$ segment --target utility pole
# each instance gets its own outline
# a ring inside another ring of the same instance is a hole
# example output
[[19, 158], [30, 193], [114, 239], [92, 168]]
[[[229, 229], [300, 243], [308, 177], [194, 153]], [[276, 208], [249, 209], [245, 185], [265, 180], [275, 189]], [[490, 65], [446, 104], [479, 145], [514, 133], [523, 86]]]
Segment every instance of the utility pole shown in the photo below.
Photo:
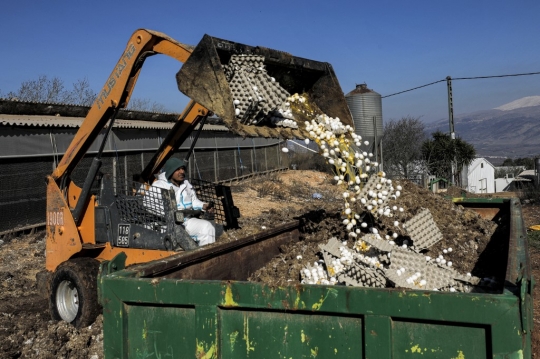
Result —
[[[451, 141], [452, 143], [455, 138], [454, 124], [453, 107], [453, 103], [452, 86], [451, 77], [447, 75], [446, 80], [447, 82], [448, 100], [449, 124], [450, 128], [450, 133]], [[451, 166], [451, 177], [450, 179], [453, 184], [457, 183], [456, 182], [454, 176], [455, 163], [455, 159], [452, 159]]]

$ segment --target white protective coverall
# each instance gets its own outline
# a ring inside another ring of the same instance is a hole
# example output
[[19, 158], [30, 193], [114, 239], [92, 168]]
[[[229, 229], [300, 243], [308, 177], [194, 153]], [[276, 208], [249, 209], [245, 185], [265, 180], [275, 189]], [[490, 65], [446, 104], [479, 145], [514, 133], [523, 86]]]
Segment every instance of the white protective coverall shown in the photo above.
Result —
[[[197, 198], [195, 191], [190, 183], [186, 180], [179, 186], [177, 186], [171, 182], [168, 181], [164, 172], [163, 172], [158, 175], [157, 179], [151, 186], [166, 189], [173, 189], [176, 196], [177, 208], [180, 210], [185, 209], [202, 210], [204, 203]], [[196, 218], [189, 218], [184, 221], [184, 226], [189, 235], [197, 242], [199, 246], [210, 244], [215, 242], [215, 228], [209, 221]]]

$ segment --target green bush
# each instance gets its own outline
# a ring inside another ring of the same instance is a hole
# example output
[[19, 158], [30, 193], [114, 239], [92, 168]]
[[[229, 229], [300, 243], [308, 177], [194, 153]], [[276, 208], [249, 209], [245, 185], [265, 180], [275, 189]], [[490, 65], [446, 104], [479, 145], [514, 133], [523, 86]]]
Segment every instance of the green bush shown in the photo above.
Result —
[[519, 197], [522, 202], [529, 203], [540, 203], [540, 188], [535, 188], [535, 187], [531, 185], [524, 188], [520, 191], [519, 192]]

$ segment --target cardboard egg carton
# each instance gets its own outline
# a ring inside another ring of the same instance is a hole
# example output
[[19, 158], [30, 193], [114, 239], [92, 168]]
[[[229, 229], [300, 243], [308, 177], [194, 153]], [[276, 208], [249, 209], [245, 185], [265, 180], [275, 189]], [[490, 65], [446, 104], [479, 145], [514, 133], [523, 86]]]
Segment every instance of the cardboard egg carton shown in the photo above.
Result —
[[340, 247], [344, 246], [341, 241], [340, 241], [335, 237], [331, 237], [326, 244], [319, 244], [319, 248], [323, 251], [325, 251], [331, 254], [336, 257], [341, 257], [341, 252]]
[[403, 227], [413, 241], [414, 247], [413, 249], [417, 252], [424, 249], [428, 248], [438, 242], [443, 238], [442, 234], [435, 222], [431, 213], [428, 209], [423, 208], [419, 213], [404, 223]]
[[395, 247], [395, 245], [391, 245], [389, 241], [378, 238], [376, 234], [367, 234], [363, 236], [360, 239], [366, 242], [370, 245], [376, 248], [380, 251], [387, 252], [391, 252]]
[[358, 263], [353, 263], [352, 265], [346, 268], [344, 272], [340, 273], [337, 278], [339, 282], [345, 283], [346, 285], [353, 286], [372, 287], [385, 288], [387, 280], [382, 270]]
[[335, 256], [326, 251], [323, 250], [322, 253], [326, 270], [328, 277], [335, 277], [338, 273], [338, 269], [335, 268], [332, 262], [339, 259]]
[[[358, 197], [362, 198], [363, 197], [370, 202], [374, 199], [376, 200], [380, 199], [368, 196], [369, 191], [379, 192], [385, 190], [388, 192], [388, 193], [385, 199], [381, 199], [383, 203], [375, 205], [370, 212], [376, 219], [381, 215], [377, 212], [379, 208], [383, 208], [387, 206], [391, 195], [393, 194], [393, 191], [387, 183], [380, 183], [381, 178], [376, 174], [372, 174], [362, 188]], [[377, 189], [378, 184], [382, 185], [381, 189]], [[362, 205], [362, 207], [366, 207], [368, 205]]]
[[[452, 272], [426, 262], [425, 256], [411, 251], [395, 248], [391, 253], [390, 257], [391, 261], [389, 268], [385, 272], [387, 278], [393, 282], [396, 286], [414, 289], [419, 289], [432, 290], [454, 285], [455, 281]], [[415, 283], [410, 283], [406, 280], [416, 273], [420, 273], [420, 276]], [[425, 286], [420, 286], [419, 283], [422, 279], [426, 281]], [[402, 268], [406, 270], [399, 275], [398, 272]]]
[[458, 272], [453, 268], [446, 265], [443, 265], [439, 263], [433, 263], [433, 265], [435, 265], [439, 268], [449, 271], [451, 276], [457, 281], [467, 284], [476, 285], [478, 285], [482, 279], [477, 277], [465, 275]]
[[241, 102], [234, 107], [241, 112], [236, 116], [243, 123], [248, 124], [253, 120], [273, 116], [282, 117], [282, 115], [276, 110], [280, 108], [285, 110], [285, 103], [290, 94], [268, 75], [263, 65], [264, 57], [260, 56], [247, 56], [233, 55], [229, 64], [225, 66], [226, 77], [231, 79], [229, 81], [233, 99]]

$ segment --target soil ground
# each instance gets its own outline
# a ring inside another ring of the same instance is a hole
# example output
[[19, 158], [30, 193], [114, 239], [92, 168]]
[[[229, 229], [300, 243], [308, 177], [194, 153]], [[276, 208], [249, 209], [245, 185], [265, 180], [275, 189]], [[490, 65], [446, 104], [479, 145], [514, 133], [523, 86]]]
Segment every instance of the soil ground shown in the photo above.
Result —
[[[299, 281], [298, 271], [305, 263], [317, 260], [317, 244], [324, 242], [331, 236], [347, 238], [341, 220], [342, 195], [333, 184], [331, 176], [320, 172], [308, 171], [289, 171], [231, 184], [235, 204], [241, 211], [240, 230], [229, 231], [218, 241], [228, 241], [298, 218], [302, 227], [302, 237], [300, 242], [283, 249], [283, 255], [276, 262], [262, 268], [250, 279], [274, 285]], [[102, 316], [91, 326], [77, 330], [64, 322], [51, 322], [48, 310], [48, 303], [38, 292], [35, 274], [44, 267], [45, 235], [43, 231], [11, 237], [7, 236], [1, 239], [0, 252], [0, 358], [86, 358], [99, 359], [103, 357]], [[500, 273], [490, 271], [489, 260], [481, 263], [482, 253], [489, 253], [491, 257], [498, 252], [498, 245], [488, 242], [492, 233], [503, 230], [500, 225], [483, 219], [439, 196], [428, 193], [404, 181], [402, 194], [396, 205], [403, 207], [406, 214], [414, 214], [422, 207], [430, 209], [444, 236], [443, 240], [428, 251], [431, 256], [448, 247], [454, 248], [452, 260], [456, 269], [461, 272], [471, 272], [475, 275], [501, 277]], [[527, 204], [522, 206], [525, 226], [540, 224], [540, 205]], [[534, 240], [529, 250], [534, 278], [540, 278], [540, 237], [537, 244]], [[533, 358], [540, 358], [540, 334], [537, 329], [533, 333]], [[388, 222], [372, 220], [378, 227], [388, 231], [393, 230]], [[540, 299], [534, 301], [535, 314], [540, 310]], [[534, 289], [534, 298], [540, 298], [540, 290], [538, 286]], [[535, 316], [534, 323], [539, 329], [540, 322]]]

